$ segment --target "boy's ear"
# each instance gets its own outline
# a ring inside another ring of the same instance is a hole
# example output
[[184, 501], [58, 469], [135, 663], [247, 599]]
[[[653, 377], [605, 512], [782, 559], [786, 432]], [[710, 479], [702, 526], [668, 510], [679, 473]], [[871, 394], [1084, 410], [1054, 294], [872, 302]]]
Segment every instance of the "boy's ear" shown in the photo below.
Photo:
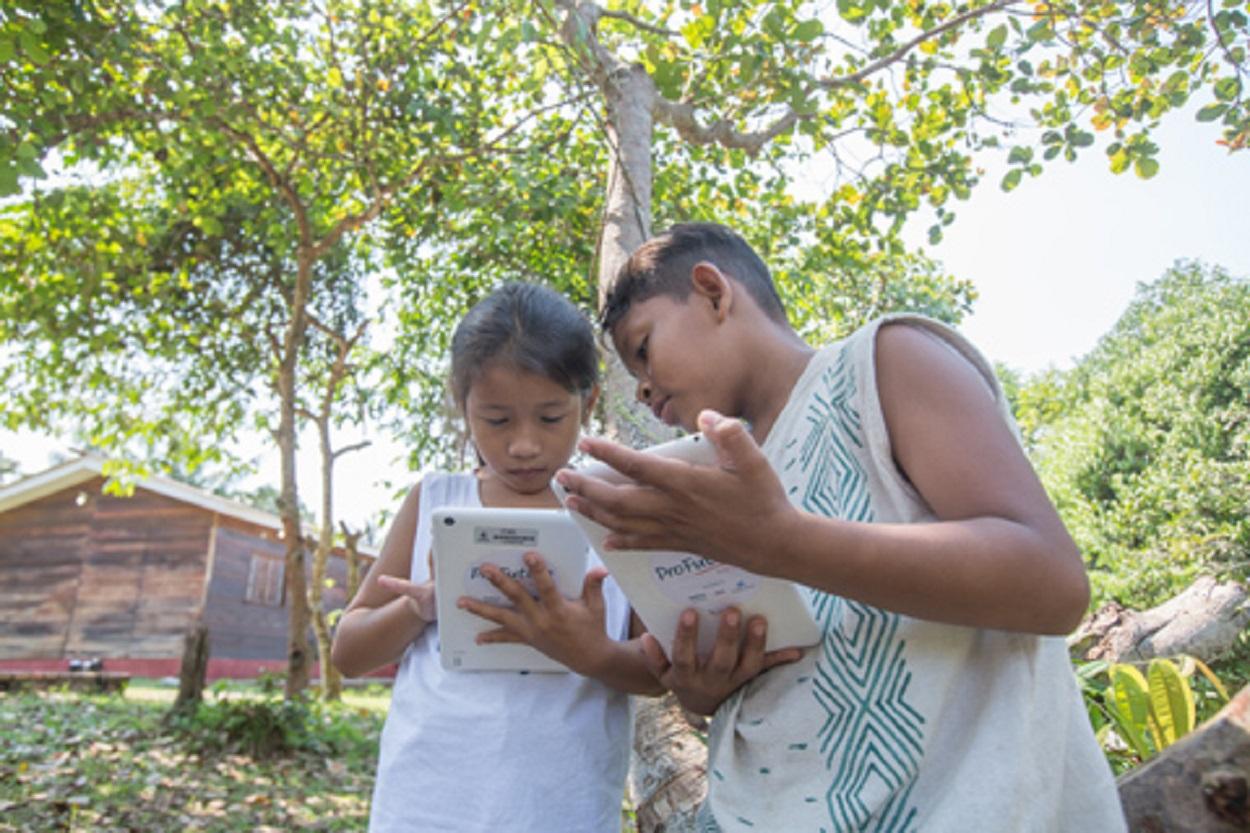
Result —
[[694, 292], [708, 300], [717, 314], [718, 319], [723, 320], [728, 314], [733, 302], [733, 296], [735, 287], [731, 279], [710, 261], [701, 261], [692, 268], [691, 281]]

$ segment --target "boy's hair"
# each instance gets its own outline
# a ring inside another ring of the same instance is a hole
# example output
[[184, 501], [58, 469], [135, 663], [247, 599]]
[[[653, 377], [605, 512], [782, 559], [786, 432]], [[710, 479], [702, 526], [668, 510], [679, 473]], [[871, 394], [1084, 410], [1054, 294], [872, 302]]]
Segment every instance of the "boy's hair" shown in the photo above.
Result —
[[519, 369], [548, 377], [572, 393], [588, 396], [598, 380], [598, 354], [593, 327], [577, 307], [561, 294], [540, 285], [512, 282], [499, 288], [473, 306], [456, 327], [451, 344], [451, 387], [457, 405], [463, 409], [471, 384], [492, 362], [503, 362]]
[[680, 223], [653, 237], [633, 252], [616, 276], [604, 299], [600, 320], [602, 330], [609, 334], [634, 304], [665, 294], [684, 302], [692, 290], [691, 275], [693, 267], [701, 262], [709, 262], [743, 286], [769, 318], [784, 324], [788, 323], [784, 306], [778, 294], [767, 266], [747, 242], [732, 230], [718, 223]]

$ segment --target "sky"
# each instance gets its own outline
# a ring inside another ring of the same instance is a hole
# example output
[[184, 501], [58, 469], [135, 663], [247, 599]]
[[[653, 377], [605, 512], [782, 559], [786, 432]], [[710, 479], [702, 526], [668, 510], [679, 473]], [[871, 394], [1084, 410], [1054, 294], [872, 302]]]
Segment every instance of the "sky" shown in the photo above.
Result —
[[[1111, 175], [1103, 152], [1093, 148], [1075, 163], [1054, 162], [1039, 178], [1027, 178], [1009, 195], [997, 188], [1004, 169], [988, 161], [986, 177], [967, 202], [955, 204], [958, 216], [937, 247], [923, 247], [951, 273], [971, 280], [981, 296], [960, 328], [989, 358], [1030, 374], [1050, 367], [1066, 369], [1096, 344], [1123, 312], [1140, 282], [1154, 281], [1178, 258], [1194, 258], [1227, 268], [1232, 274], [1250, 276], [1250, 151], [1231, 157], [1215, 143], [1215, 126], [1195, 124], [1191, 114], [1181, 112], [1158, 130], [1161, 171], [1148, 182], [1129, 174]], [[396, 486], [379, 485], [388, 479], [399, 485], [414, 482], [416, 476], [406, 472], [400, 448], [375, 438], [374, 447], [342, 457], [336, 469], [336, 514], [358, 528], [383, 509], [397, 508]], [[0, 449], [29, 475], [53, 463], [53, 454], [67, 454], [68, 445], [28, 433], [14, 435], [0, 432]], [[302, 502], [312, 508], [320, 505], [315, 443], [311, 436], [304, 441], [299, 474]], [[250, 485], [279, 482], [277, 451], [264, 455], [260, 473]], [[923, 244], [928, 221], [917, 221], [906, 232], [913, 247]]]

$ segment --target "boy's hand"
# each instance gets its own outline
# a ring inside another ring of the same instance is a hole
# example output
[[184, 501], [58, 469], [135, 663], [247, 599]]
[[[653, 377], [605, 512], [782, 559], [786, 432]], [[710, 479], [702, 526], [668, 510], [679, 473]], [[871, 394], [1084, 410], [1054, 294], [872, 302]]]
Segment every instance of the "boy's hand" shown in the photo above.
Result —
[[761, 574], [776, 574], [765, 554], [774, 552], [787, 527], [797, 518], [797, 512], [788, 502], [780, 482], [762, 452], [741, 421], [726, 418], [708, 409], [699, 414], [699, 427], [717, 450], [719, 466], [700, 466], [638, 452], [604, 440], [587, 438], [578, 447], [636, 482], [617, 486], [567, 469], [557, 474], [557, 480], [570, 494], [568, 506], [613, 531], [605, 544], [609, 549], [638, 550], [673, 550], [693, 552]]
[[418, 584], [396, 576], [388, 575], [379, 575], [378, 580], [378, 585], [383, 588], [403, 597], [415, 615], [426, 623], [437, 621], [437, 608], [434, 583], [432, 579]]
[[580, 673], [588, 674], [610, 640], [605, 631], [605, 607], [602, 586], [609, 572], [602, 568], [594, 568], [586, 574], [580, 599], [567, 599], [560, 594], [544, 561], [537, 552], [528, 552], [523, 559], [538, 592], [536, 600], [520, 582], [507, 576], [494, 565], [483, 565], [482, 574], [512, 602], [512, 609], [461, 596], [457, 603], [459, 607], [499, 625], [498, 629], [485, 632], [476, 637], [479, 644], [524, 642]]
[[803, 655], [800, 649], [791, 648], [765, 653], [767, 623], [763, 617], [755, 616], [748, 622], [745, 641], [741, 637], [741, 613], [732, 607], [722, 613], [713, 650], [706, 660], [700, 662], [697, 657], [698, 616], [694, 610], [683, 611], [674, 640], [672, 662], [665, 657], [658, 641], [649, 633], [643, 636], [643, 647], [648, 666], [657, 679], [674, 693], [685, 708], [699, 715], [711, 715], [727, 697], [742, 685], [772, 667], [796, 661]]

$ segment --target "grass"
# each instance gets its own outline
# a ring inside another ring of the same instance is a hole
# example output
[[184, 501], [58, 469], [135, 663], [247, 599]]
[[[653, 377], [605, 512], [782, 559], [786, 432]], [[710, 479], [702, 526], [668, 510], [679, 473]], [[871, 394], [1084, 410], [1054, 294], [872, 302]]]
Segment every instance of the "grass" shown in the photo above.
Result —
[[0, 831], [217, 831], [360, 830], [366, 826], [379, 733], [390, 693], [380, 687], [345, 692], [343, 704], [285, 704], [271, 688], [234, 684], [216, 687], [196, 717], [171, 723], [163, 720], [177, 691], [158, 682], [135, 680], [123, 695], [88, 695], [59, 691], [0, 694], [0, 724], [5, 727], [0, 749]]

